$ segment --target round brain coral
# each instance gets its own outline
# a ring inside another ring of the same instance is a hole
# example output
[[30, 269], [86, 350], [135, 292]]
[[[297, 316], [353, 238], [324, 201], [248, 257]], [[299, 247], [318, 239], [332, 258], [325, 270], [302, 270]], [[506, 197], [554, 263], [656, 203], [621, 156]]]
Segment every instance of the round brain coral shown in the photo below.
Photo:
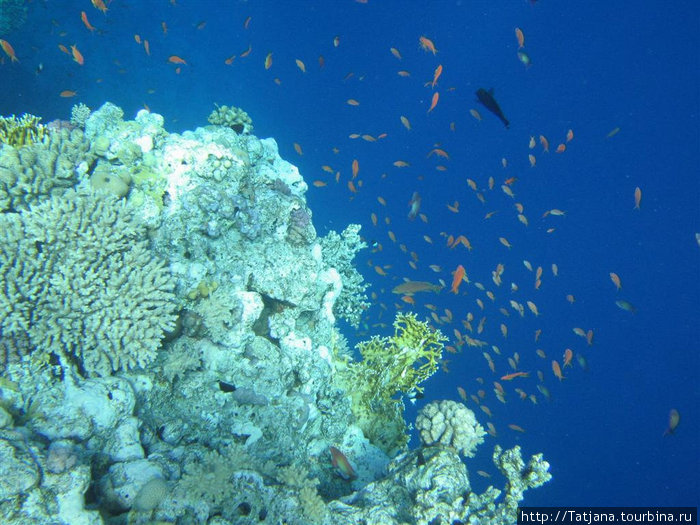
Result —
[[73, 363], [86, 375], [108, 375], [113, 372], [146, 365], [154, 359], [164, 331], [175, 326], [173, 281], [167, 268], [149, 249], [145, 229], [134, 210], [123, 201], [103, 193], [77, 192], [71, 190], [62, 196], [54, 197], [19, 214], [0, 214], [0, 280], [4, 285], [0, 290], [0, 328], [4, 337], [28, 337], [35, 352], [57, 355], [64, 366]]
[[483, 442], [483, 437], [486, 433], [483, 428], [476, 420], [474, 413], [464, 405], [450, 400], [444, 400], [428, 403], [419, 413], [416, 420], [416, 428], [423, 446], [435, 446], [442, 445], [452, 447], [465, 456], [472, 457], [477, 446]]

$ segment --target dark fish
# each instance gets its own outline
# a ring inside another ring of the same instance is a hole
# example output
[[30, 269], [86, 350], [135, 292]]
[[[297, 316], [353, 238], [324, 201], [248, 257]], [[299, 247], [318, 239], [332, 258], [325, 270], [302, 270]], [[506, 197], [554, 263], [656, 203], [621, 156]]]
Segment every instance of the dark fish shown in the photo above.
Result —
[[493, 89], [487, 90], [481, 88], [476, 91], [476, 95], [479, 102], [484, 106], [491, 112], [497, 116], [504, 124], [506, 128], [509, 128], [509, 121], [505, 117], [499, 105], [496, 101], [493, 95]]

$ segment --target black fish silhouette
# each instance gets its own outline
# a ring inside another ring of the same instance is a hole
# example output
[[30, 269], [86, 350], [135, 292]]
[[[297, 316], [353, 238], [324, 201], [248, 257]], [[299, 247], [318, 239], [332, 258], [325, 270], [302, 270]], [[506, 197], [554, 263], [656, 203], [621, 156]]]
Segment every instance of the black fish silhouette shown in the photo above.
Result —
[[509, 121], [505, 117], [499, 105], [496, 101], [493, 95], [493, 89], [486, 90], [481, 88], [476, 91], [476, 95], [480, 103], [485, 106], [488, 110], [497, 116], [504, 124], [506, 128], [509, 128]]

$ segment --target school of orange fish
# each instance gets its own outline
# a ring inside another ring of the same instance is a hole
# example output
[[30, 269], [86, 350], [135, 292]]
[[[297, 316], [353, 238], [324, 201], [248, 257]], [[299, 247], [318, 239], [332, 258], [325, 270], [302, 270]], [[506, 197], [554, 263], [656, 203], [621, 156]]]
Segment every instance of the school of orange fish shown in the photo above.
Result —
[[[571, 326], [573, 334], [581, 339], [546, 350], [537, 346], [544, 327], [534, 328], [530, 344], [518, 341], [518, 351], [507, 351], [510, 324], [529, 317], [540, 324], [541, 311], [534, 299], [548, 278], [558, 279], [559, 267], [555, 262], [534, 265], [526, 258], [521, 263], [532, 276], [531, 282], [522, 286], [511, 281], [504, 264], [497, 261], [483, 276], [484, 268], [472, 268], [469, 261], [473, 246], [466, 232], [450, 231], [452, 224], [434, 229], [427, 214], [420, 209], [425, 197], [414, 191], [405, 216], [391, 217], [386, 212], [389, 199], [377, 193], [373, 197], [376, 203], [371, 210], [359, 209], [368, 237], [387, 240], [374, 243], [369, 267], [384, 281], [370, 296], [380, 312], [365, 324], [369, 332], [388, 326], [395, 310], [410, 309], [425, 313], [452, 341], [445, 347], [449, 354], [460, 354], [471, 348], [484, 359], [493, 377], [476, 377], [457, 388], [457, 395], [465, 402], [472, 401], [490, 419], [493, 414], [488, 402], [506, 403], [512, 398], [535, 404], [551, 396], [546, 383], [553, 378], [561, 381], [574, 372], [574, 361], [584, 371], [588, 366], [584, 352], [571, 349], [581, 343], [585, 347], [594, 345], [594, 329], [587, 327]], [[470, 217], [468, 223], [490, 220], [495, 214], [513, 214], [514, 223], [527, 228], [530, 223], [525, 204], [517, 199], [515, 189], [521, 181], [514, 174], [499, 178], [492, 175], [480, 180], [477, 176], [463, 177], [464, 191], [443, 204], [456, 218], [464, 214], [459, 202], [476, 199], [490, 210], [477, 219]], [[357, 152], [349, 166], [342, 166], [332, 160], [320, 166], [312, 184], [319, 191], [344, 191], [352, 201], [365, 189], [361, 148], [352, 146], [358, 140], [374, 143], [415, 131], [416, 127], [406, 115], [397, 113], [394, 128], [378, 133], [351, 132], [343, 149]], [[416, 35], [416, 45], [411, 54], [425, 53], [432, 61], [432, 74], [418, 81], [430, 94], [422, 104], [421, 116], [411, 110], [421, 121], [440, 108], [441, 94], [452, 90], [441, 85], [449, 73], [438, 60], [439, 42], [427, 35]], [[260, 67], [275, 73], [275, 50], [265, 50], [259, 63], [253, 66], [252, 44], [233, 54], [222, 52], [219, 58], [223, 66], [233, 66], [247, 59], [249, 67]], [[550, 153], [550, 141], [543, 134], [533, 133], [523, 148], [523, 155], [532, 169], [536, 168], [538, 159]], [[391, 228], [392, 221], [411, 223], [426, 246], [412, 246], [400, 239]], [[93, 15], [108, 16], [109, 5], [102, 0], [91, 0], [95, 13], [77, 12], [87, 32], [96, 32]], [[449, 171], [450, 153], [436, 142], [423, 156], [437, 161], [436, 172]], [[553, 207], [537, 214], [537, 221], [547, 221], [546, 233], [555, 233], [557, 221], [567, 213], [563, 210]], [[57, 48], [79, 66], [90, 65], [77, 46], [57, 41]], [[189, 58], [158, 49], [159, 59], [171, 64], [177, 75], [188, 65]], [[461, 298], [464, 311], [455, 313], [436, 304], [441, 292]], [[396, 74], [413, 83], [412, 73], [401, 67], [405, 58], [400, 50], [388, 44], [385, 50], [396, 59]], [[552, 153], [564, 155], [574, 140], [574, 130], [564, 129]], [[531, 63], [524, 51], [525, 35], [522, 29], [514, 28], [518, 58], [526, 67]], [[443, 252], [461, 253], [463, 262], [451, 268], [435, 263]], [[312, 75], [326, 65], [326, 57], [319, 55], [317, 68], [312, 68], [297, 57], [295, 64], [300, 74]], [[517, 242], [518, 229], [498, 237], [497, 242], [509, 251]], [[410, 171], [413, 159], [387, 159], [388, 169]], [[10, 42], [0, 39], [0, 46], [11, 64], [20, 62]], [[642, 190], [637, 186], [630, 197], [631, 210], [641, 211]], [[148, 39], [134, 33], [134, 40], [149, 57], [152, 51]], [[612, 295], [623, 287], [621, 277], [611, 270]], [[338, 103], [354, 107], [362, 105], [359, 99], [343, 97]], [[623, 310], [634, 312], [634, 306], [622, 298], [615, 303]], [[75, 89], [63, 89], [58, 94], [61, 98], [78, 96]], [[381, 188], [381, 181], [389, 176], [385, 172], [372, 181], [372, 188]], [[482, 121], [480, 110], [474, 107], [467, 111], [471, 118]], [[341, 36], [336, 36], [328, 43], [331, 49], [342, 45]], [[250, 16], [241, 19], [242, 29], [249, 31], [252, 21]], [[424, 263], [417, 252], [427, 250], [433, 260]], [[168, 34], [168, 22], [163, 20], [155, 31]], [[495, 425], [490, 421], [485, 424], [491, 436], [498, 434]], [[507, 426], [514, 432], [525, 432], [519, 424], [512, 423]], [[299, 157], [304, 154], [302, 146], [296, 142], [292, 145]], [[573, 305], [576, 297], [570, 292], [563, 299]], [[611, 138], [620, 131], [616, 127], [602, 138]], [[506, 174], [509, 162], [504, 156], [500, 162]], [[198, 31], [206, 28], [206, 20], [195, 24]], [[449, 372], [450, 360], [442, 361], [442, 369]], [[281, 86], [281, 77], [272, 77], [271, 81]], [[341, 147], [332, 147], [332, 155], [338, 155]], [[346, 81], [355, 74], [349, 72], [341, 81]], [[449, 131], [454, 131], [457, 123], [451, 122]], [[443, 196], [429, 195], [433, 202]], [[465, 112], [455, 117], [468, 119]], [[428, 270], [433, 279], [425, 278]]]

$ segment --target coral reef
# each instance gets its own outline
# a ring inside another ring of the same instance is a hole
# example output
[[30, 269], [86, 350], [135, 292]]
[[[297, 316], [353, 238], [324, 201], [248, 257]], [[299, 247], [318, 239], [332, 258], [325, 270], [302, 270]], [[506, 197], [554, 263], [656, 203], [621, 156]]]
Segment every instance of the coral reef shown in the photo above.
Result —
[[5, 337], [27, 337], [36, 352], [58, 355], [65, 366], [74, 361], [83, 373], [107, 375], [112, 372], [145, 365], [153, 360], [164, 331], [173, 327], [175, 303], [168, 271], [151, 254], [145, 241], [145, 232], [133, 209], [117, 199], [72, 191], [34, 206], [18, 215], [10, 214], [1, 215], [0, 261], [5, 285], [0, 293], [0, 326]]
[[[426, 406], [417, 422], [424, 446], [409, 452], [401, 396], [423, 392], [422, 383], [437, 370], [445, 337], [410, 313], [397, 316], [392, 337], [374, 337], [357, 346], [364, 360], [355, 362], [335, 318], [357, 323], [366, 305], [365, 285], [352, 260], [363, 246], [357, 225], [319, 239], [305, 197], [307, 186], [296, 167], [280, 158], [275, 140], [256, 138], [237, 109], [241, 130], [218, 124], [178, 134], [165, 132], [161, 116], [141, 110], [132, 121], [109, 102], [87, 116], [84, 131], [62, 121], [51, 127], [47, 141], [17, 148], [4, 145], [0, 157], [0, 266], [0, 511], [4, 524], [19, 525], [27, 522], [87, 525], [107, 523], [221, 525], [272, 523], [299, 524], [511, 523], [524, 490], [549, 480], [548, 465], [538, 455], [525, 464], [518, 449], [494, 452], [494, 460], [508, 480], [504, 499], [494, 487], [475, 495], [459, 453], [469, 457], [484, 433], [471, 412], [448, 401]], [[51, 155], [60, 170], [40, 166]], [[55, 156], [51, 144], [58, 136], [63, 149]]]

